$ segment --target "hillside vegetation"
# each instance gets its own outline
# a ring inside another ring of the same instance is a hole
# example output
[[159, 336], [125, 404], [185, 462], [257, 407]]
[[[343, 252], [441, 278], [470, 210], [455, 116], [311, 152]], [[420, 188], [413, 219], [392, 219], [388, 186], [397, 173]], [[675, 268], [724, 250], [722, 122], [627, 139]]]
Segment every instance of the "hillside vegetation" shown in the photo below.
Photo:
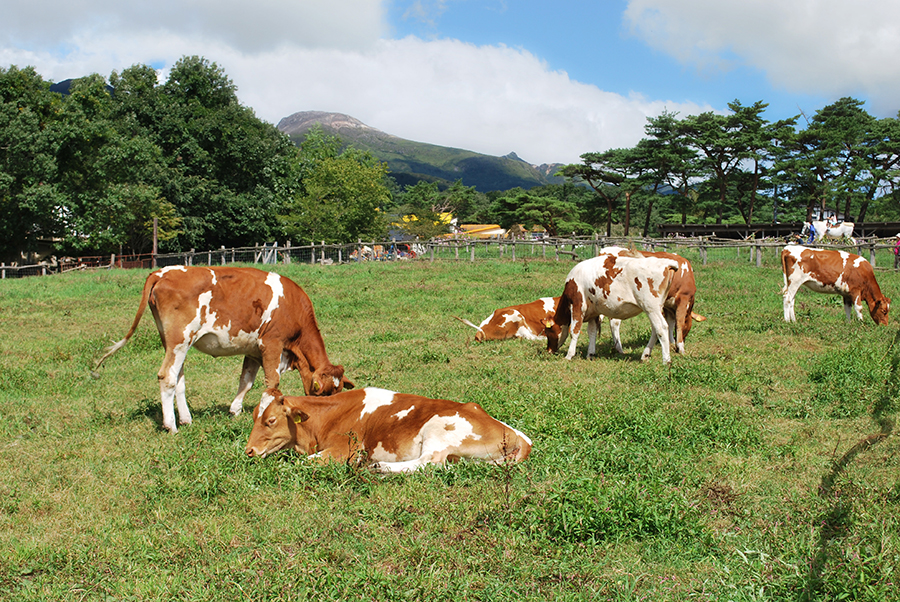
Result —
[[[466, 462], [409, 475], [380, 475], [352, 465], [319, 466], [287, 452], [255, 462], [243, 455], [252, 417], [229, 417], [241, 360], [191, 353], [186, 363], [187, 395], [195, 422], [174, 435], [162, 432], [157, 372], [163, 356], [152, 320], [145, 316], [135, 338], [92, 378], [92, 364], [107, 344], [122, 337], [134, 316], [146, 271], [104, 271], [0, 282], [0, 578], [0, 598], [12, 600], [689, 600], [897, 600], [896, 578], [900, 567], [900, 443], [893, 435], [898, 377], [897, 315], [889, 327], [845, 322], [839, 298], [800, 291], [796, 325], [782, 320], [781, 277], [773, 255], [758, 269], [730, 251], [715, 251], [706, 267], [692, 255], [698, 283], [697, 311], [707, 317], [687, 337], [687, 353], [663, 367], [658, 348], [648, 363], [637, 360], [651, 330], [643, 315], [622, 324], [625, 357], [614, 354], [605, 325], [595, 361], [585, 361], [586, 336], [574, 361], [547, 355], [539, 342], [474, 343], [471, 329], [452, 316], [479, 321], [497, 308], [560, 292], [570, 261], [379, 263], [333, 266], [286, 265], [275, 268], [303, 286], [314, 304], [330, 356], [358, 386], [372, 386], [481, 404], [489, 413], [530, 435], [535, 447], [529, 460], [510, 469]], [[899, 273], [881, 270], [877, 275], [886, 295], [898, 299]], [[285, 393], [300, 393], [300, 376], [288, 372], [281, 381]], [[258, 384], [247, 398], [251, 410], [261, 392]]]
[[551, 165], [534, 166], [514, 157], [496, 157], [461, 149], [407, 140], [381, 131], [344, 114], [313, 111], [303, 111], [284, 118], [278, 123], [278, 129], [289, 136], [298, 146], [312, 127], [318, 123], [329, 134], [339, 137], [344, 143], [363, 151], [368, 151], [379, 160], [388, 163], [391, 177], [401, 186], [411, 186], [420, 181], [435, 182], [448, 187], [458, 180], [482, 193], [507, 190], [518, 187], [526, 189], [551, 183], [563, 183], [562, 177], [553, 177], [557, 168]]

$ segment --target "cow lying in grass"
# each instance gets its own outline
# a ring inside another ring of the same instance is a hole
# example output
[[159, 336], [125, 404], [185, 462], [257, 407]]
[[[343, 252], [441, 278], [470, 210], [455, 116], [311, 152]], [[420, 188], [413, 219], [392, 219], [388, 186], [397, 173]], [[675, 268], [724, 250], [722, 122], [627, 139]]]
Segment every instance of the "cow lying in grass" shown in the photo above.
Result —
[[359, 457], [380, 472], [410, 472], [427, 465], [467, 458], [497, 463], [525, 460], [532, 447], [529, 437], [490, 416], [479, 405], [398, 393], [374, 387], [339, 393], [328, 397], [306, 397], [284, 396], [277, 390], [267, 390], [254, 413], [254, 425], [246, 447], [247, 456], [264, 457], [282, 449], [293, 449], [299, 454], [329, 460], [343, 461]]
[[558, 298], [544, 297], [532, 302], [496, 310], [479, 325], [474, 324], [468, 320], [456, 317], [463, 323], [476, 329], [475, 340], [479, 342], [487, 340], [504, 340], [514, 338], [520, 338], [528, 340], [542, 340], [546, 338], [545, 331], [545, 321], [553, 317]]

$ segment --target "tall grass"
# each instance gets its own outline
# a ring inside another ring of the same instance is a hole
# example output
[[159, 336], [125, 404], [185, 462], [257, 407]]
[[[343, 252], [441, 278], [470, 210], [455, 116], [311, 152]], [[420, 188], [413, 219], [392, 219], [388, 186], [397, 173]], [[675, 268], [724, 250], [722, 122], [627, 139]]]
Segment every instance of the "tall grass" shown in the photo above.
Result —
[[[0, 282], [0, 597], [12, 600], [548, 600], [896, 600], [900, 561], [900, 456], [893, 432], [898, 381], [897, 327], [845, 322], [840, 300], [803, 291], [797, 297], [798, 324], [782, 322], [780, 271], [767, 260], [760, 269], [739, 258], [694, 265], [698, 281], [697, 312], [707, 316], [688, 336], [686, 354], [663, 367], [658, 348], [648, 363], [638, 361], [651, 329], [643, 316], [623, 323], [624, 358], [615, 354], [604, 327], [597, 360], [573, 359], [547, 355], [537, 342], [474, 343], [473, 330], [452, 318], [456, 315], [478, 322], [496, 308], [559, 293], [570, 261], [278, 266], [278, 271], [300, 283], [312, 298], [330, 356], [358, 384], [482, 404], [493, 415], [532, 436], [535, 450], [526, 462], [508, 469], [466, 462], [409, 475], [381, 475], [350, 465], [313, 465], [290, 453], [252, 462], [242, 453], [252, 424], [248, 413], [232, 419], [227, 410], [237, 386], [240, 360], [191, 353], [186, 364], [187, 392], [195, 423], [172, 436], [162, 431], [156, 373], [163, 356], [152, 320], [146, 317], [134, 339], [92, 376], [93, 362], [109, 342], [120, 339], [133, 319], [146, 271], [109, 271]], [[883, 291], [897, 298], [900, 275], [878, 271]], [[289, 372], [281, 382], [286, 393], [300, 393], [300, 377]], [[261, 394], [258, 385], [247, 397], [250, 410]]]

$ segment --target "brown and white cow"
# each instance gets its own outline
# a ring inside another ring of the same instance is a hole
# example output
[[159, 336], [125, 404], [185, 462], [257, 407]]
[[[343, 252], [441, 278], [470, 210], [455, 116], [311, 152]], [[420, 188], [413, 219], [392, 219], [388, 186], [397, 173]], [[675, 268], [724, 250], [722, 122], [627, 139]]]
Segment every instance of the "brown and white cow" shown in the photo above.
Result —
[[788, 245], [783, 249], [781, 257], [784, 280], [783, 297], [784, 320], [788, 322], [795, 322], [794, 301], [799, 288], [803, 286], [815, 292], [842, 295], [846, 319], [851, 322], [853, 310], [859, 320], [863, 320], [862, 309], [863, 302], [867, 305], [870, 315], [876, 324], [887, 325], [890, 299], [883, 295], [877, 282], [871, 265], [865, 258], [844, 251], [807, 248], [799, 245]]
[[242, 411], [243, 398], [252, 386], [261, 365], [264, 371], [266, 388], [277, 388], [282, 372], [292, 369], [300, 370], [305, 392], [315, 395], [328, 395], [354, 386], [344, 376], [344, 368], [329, 361], [309, 297], [296, 283], [273, 272], [266, 272], [252, 268], [172, 266], [148, 275], [135, 319], [125, 337], [110, 347], [97, 363], [98, 368], [105, 359], [123, 347], [133, 335], [148, 304], [154, 317], [165, 351], [165, 356], [158, 374], [162, 398], [163, 426], [172, 432], [177, 432], [173, 405], [177, 401], [180, 424], [191, 424], [191, 416], [186, 402], [183, 366], [187, 352], [192, 347], [212, 356], [244, 356], [238, 391], [229, 411], [236, 416]]
[[496, 340], [504, 340], [514, 338], [522, 338], [528, 340], [542, 340], [546, 339], [545, 330], [545, 321], [553, 317], [559, 297], [544, 297], [532, 302], [496, 310], [477, 326], [468, 320], [457, 317], [455, 318], [477, 330], [475, 337], [475, 341]]
[[[563, 294], [556, 309], [554, 319], [547, 322], [548, 351], [556, 352], [566, 339], [571, 326], [572, 339], [565, 359], [572, 359], [575, 355], [578, 338], [583, 324], [587, 322], [589, 338], [588, 358], [594, 355], [601, 316], [619, 320], [631, 318], [643, 312], [647, 314], [652, 326], [652, 334], [648, 349], [658, 340], [668, 342], [668, 331], [663, 309], [672, 280], [680, 267], [676, 260], [653, 257], [624, 256], [618, 254], [604, 253], [581, 262], [572, 269], [567, 277]], [[671, 362], [669, 345], [661, 344], [663, 363]], [[647, 359], [649, 354], [646, 348], [641, 359]]]
[[324, 461], [358, 458], [382, 472], [410, 472], [429, 464], [438, 464], [463, 458], [482, 460], [498, 463], [524, 460], [529, 455], [532, 445], [529, 438], [517, 430], [489, 416], [479, 405], [398, 393], [376, 388], [363, 388], [326, 397], [306, 397], [284, 396], [277, 390], [267, 390], [260, 405], [254, 410], [254, 424], [246, 448], [247, 456], [264, 457], [280, 450], [293, 448], [297, 453]]
[[[602, 248], [600, 253], [610, 253], [622, 256], [634, 256], [655, 257], [675, 260], [679, 265], [679, 269], [673, 278], [664, 305], [664, 315], [667, 321], [670, 341], [675, 345], [676, 352], [684, 354], [684, 341], [691, 329], [693, 321], [705, 321], [705, 317], [693, 312], [696, 290], [696, 284], [693, 269], [688, 260], [674, 253], [662, 252], [634, 251], [622, 247], [610, 246]], [[610, 319], [610, 328], [617, 353], [623, 354], [620, 335], [621, 320]], [[655, 341], [652, 337], [644, 352], [644, 356], [649, 356]]]

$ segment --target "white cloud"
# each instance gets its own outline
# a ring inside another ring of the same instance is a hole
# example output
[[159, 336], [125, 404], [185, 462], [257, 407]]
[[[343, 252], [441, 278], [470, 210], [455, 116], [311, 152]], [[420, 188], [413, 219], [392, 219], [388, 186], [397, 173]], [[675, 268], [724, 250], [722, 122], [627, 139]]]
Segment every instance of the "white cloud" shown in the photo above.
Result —
[[228, 45], [243, 53], [270, 50], [286, 43], [309, 47], [365, 48], [378, 39], [386, 32], [384, 0], [255, 0], [251, 4], [245, 0], [171, 0], [124, 2], [120, 0], [83, 0], [79, 2], [61, 1], [7, 2], [3, 8], [3, 22], [0, 26], [0, 42], [22, 48], [49, 47], [65, 54], [71, 47], [71, 36], [121, 36], [124, 46], [132, 45], [131, 34], [168, 34]]
[[[392, 135], [500, 156], [513, 151], [532, 163], [577, 162], [581, 153], [635, 144], [642, 136], [647, 117], [666, 109], [692, 115], [711, 108], [614, 94], [570, 79], [565, 72], [551, 70], [546, 63], [525, 50], [498, 45], [478, 46], [453, 40], [426, 41], [413, 37], [396, 40], [386, 38], [382, 0], [260, 0], [252, 5], [240, 0], [162, 0], [153, 5], [105, 0], [87, 0], [73, 4], [59, 3], [50, 10], [45, 2], [11, 7], [0, 24], [0, 65], [34, 66], [45, 79], [56, 81], [97, 72], [105, 76], [138, 63], [168, 69], [182, 56], [199, 55], [219, 65], [236, 84], [241, 101], [272, 124], [299, 110], [344, 112]], [[440, 0], [428, 10], [440, 10]]]
[[773, 85], [791, 91], [835, 97], [846, 95], [869, 97], [871, 112], [895, 115], [900, 94], [900, 64], [895, 58], [900, 52], [900, 4], [894, 0], [862, 0], [854, 2], [843, 0], [744, 0], [740, 2], [724, 2], [720, 0], [630, 0], [625, 16], [633, 32], [653, 47], [701, 70], [730, 68], [735, 62], [741, 62], [766, 73]]
[[[235, 64], [231, 71], [240, 81], [241, 97], [265, 119], [275, 120], [300, 110], [323, 110], [347, 113], [378, 129], [409, 139], [499, 155], [513, 151], [530, 162], [577, 162], [581, 153], [633, 145], [642, 137], [647, 116], [660, 114], [664, 108], [694, 114], [711, 108], [622, 97], [570, 79], [565, 72], [552, 71], [541, 61], [526, 51], [500, 46], [476, 46], [452, 40], [426, 42], [410, 36], [402, 40], [381, 41], [366, 53], [335, 51], [305, 51], [296, 49], [274, 53], [263, 60], [275, 72], [291, 75], [280, 82], [270, 82], [250, 64]], [[279, 91], [272, 95], [276, 83]]]

